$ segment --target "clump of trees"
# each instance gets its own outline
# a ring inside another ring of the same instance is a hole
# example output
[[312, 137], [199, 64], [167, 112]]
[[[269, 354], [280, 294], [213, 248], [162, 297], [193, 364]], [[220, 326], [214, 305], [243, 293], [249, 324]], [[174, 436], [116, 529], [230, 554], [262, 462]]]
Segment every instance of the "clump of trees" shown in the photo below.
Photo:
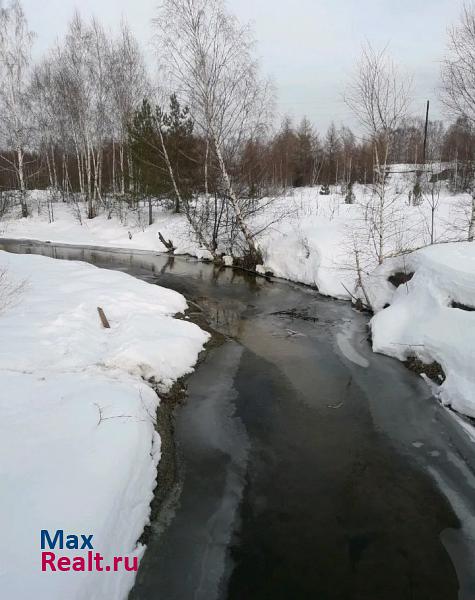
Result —
[[[30, 32], [19, 0], [11, 0], [10, 5], [0, 10], [0, 77], [2, 82], [0, 100], [2, 113], [1, 130], [0, 184], [3, 189], [19, 189], [23, 198], [27, 187], [48, 188], [65, 196], [76, 195], [87, 203], [89, 218], [93, 218], [109, 192], [123, 196], [134, 190], [133, 163], [128, 140], [128, 125], [136, 106], [147, 93], [149, 85], [143, 59], [137, 43], [125, 24], [117, 39], [109, 38], [100, 24], [94, 19], [86, 24], [77, 13], [72, 19], [64, 39], [36, 64], [31, 64], [30, 53], [33, 36]], [[26, 200], [22, 205], [22, 216], [27, 216]]]
[[255, 233], [249, 228], [248, 220], [259, 208], [259, 200], [266, 190], [264, 173], [257, 171], [253, 154], [266, 144], [272, 105], [272, 88], [260, 75], [249, 29], [242, 26], [227, 12], [223, 1], [168, 0], [162, 4], [154, 25], [160, 33], [159, 57], [165, 69], [161, 89], [169, 92], [169, 105], [154, 94], [138, 44], [125, 23], [118, 37], [112, 38], [95, 19], [87, 22], [75, 14], [63, 39], [38, 64], [32, 65], [29, 57], [32, 39], [19, 0], [13, 0], [1, 11], [0, 62], [2, 80], [8, 84], [0, 99], [5, 110], [1, 185], [6, 189], [18, 188], [22, 194], [22, 216], [27, 216], [26, 187], [48, 187], [66, 200], [85, 203], [89, 220], [105, 209], [111, 215], [119, 201], [133, 205], [145, 197], [149, 203], [149, 222], [152, 218], [152, 198], [172, 198], [174, 211], [185, 213], [198, 240], [216, 257], [226, 247], [240, 246], [251, 265], [262, 260]]
[[[226, 236], [243, 247], [251, 265], [261, 262], [262, 258], [254, 233], [248, 225], [247, 215], [250, 203], [248, 190], [234, 173], [245, 147], [265, 135], [272, 101], [269, 84], [261, 77], [253, 52], [253, 41], [248, 27], [242, 26], [228, 13], [222, 0], [165, 0], [155, 21], [159, 34], [161, 60], [172, 89], [179, 90], [182, 103], [188, 107], [199, 136], [204, 140], [206, 149], [203, 171], [205, 192], [209, 197], [209, 166], [216, 172], [214, 191], [218, 214], [226, 214], [231, 218], [225, 220]], [[187, 215], [194, 230], [213, 255], [217, 251], [208, 231], [192, 218], [188, 210]], [[211, 219], [216, 223], [217, 213]]]
[[[198, 139], [193, 135], [194, 123], [190, 116], [188, 107], [181, 107], [175, 94], [171, 95], [168, 113], [157, 105], [153, 107], [148, 99], [143, 99], [141, 107], [134, 112], [129, 126], [128, 137], [133, 162], [142, 193], [150, 199], [155, 198], [174, 199], [174, 212], [179, 213], [184, 208], [183, 204], [190, 201], [195, 190], [199, 189], [200, 144]], [[150, 222], [152, 217], [150, 209]]]
[[22, 217], [28, 216], [28, 208], [26, 200], [26, 171], [27, 152], [30, 146], [33, 123], [30, 115], [31, 103], [31, 94], [29, 93], [31, 56], [33, 34], [29, 31], [27, 22], [19, 0], [13, 0], [7, 8], [0, 8], [0, 119], [1, 159], [4, 164], [4, 168], [15, 178], [20, 194]]
[[[467, 186], [472, 195], [471, 207], [468, 212], [469, 229], [468, 238], [470, 242], [475, 240], [475, 190], [473, 154], [474, 150], [475, 96], [475, 5], [467, 4], [463, 8], [459, 23], [450, 30], [447, 55], [444, 62], [442, 72], [442, 99], [447, 107], [457, 119], [455, 127], [452, 131], [453, 141], [458, 139], [455, 145], [457, 172], [455, 178], [455, 186]], [[461, 149], [465, 159], [462, 163], [464, 166], [462, 175], [459, 172], [458, 165], [459, 157], [457, 152]], [[460, 148], [461, 137], [467, 142], [465, 148]]]

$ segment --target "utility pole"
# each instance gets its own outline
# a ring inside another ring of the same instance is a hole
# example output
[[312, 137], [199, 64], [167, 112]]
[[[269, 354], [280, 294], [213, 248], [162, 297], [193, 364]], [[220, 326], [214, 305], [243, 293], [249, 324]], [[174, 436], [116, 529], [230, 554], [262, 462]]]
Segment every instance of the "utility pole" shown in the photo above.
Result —
[[429, 100], [427, 101], [426, 114], [424, 136], [423, 152], [422, 161], [422, 166], [419, 170], [417, 163], [416, 165], [416, 179], [413, 191], [413, 205], [416, 206], [420, 204], [422, 200], [422, 193], [421, 178], [424, 171], [425, 173], [426, 153], [427, 145], [428, 125], [430, 102]]
[[427, 138], [428, 132], [429, 112], [430, 106], [430, 102], [428, 99], [427, 101], [426, 115], [425, 126], [424, 138], [423, 153], [423, 163], [425, 166], [426, 158]]

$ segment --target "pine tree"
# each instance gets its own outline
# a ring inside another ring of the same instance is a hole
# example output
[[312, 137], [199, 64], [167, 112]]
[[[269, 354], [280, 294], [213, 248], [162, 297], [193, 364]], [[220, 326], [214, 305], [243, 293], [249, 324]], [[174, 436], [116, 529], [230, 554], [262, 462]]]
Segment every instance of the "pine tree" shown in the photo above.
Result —
[[[190, 116], [188, 107], [181, 108], [179, 103], [175, 94], [170, 97], [170, 108], [168, 113], [160, 113], [164, 129], [163, 133], [168, 155], [177, 180], [180, 182], [180, 188], [182, 197], [186, 199], [190, 198], [192, 194], [195, 178], [197, 161], [195, 160], [196, 150], [196, 140], [193, 135], [194, 124]], [[175, 212], [180, 212], [180, 207], [178, 197], [175, 204]]]
[[179, 199], [174, 192], [165, 158], [163, 144], [176, 180], [179, 183], [181, 198], [190, 198], [192, 193], [197, 161], [193, 159], [196, 152], [196, 141], [193, 135], [193, 123], [189, 115], [188, 108], [181, 108], [175, 94], [170, 99], [170, 107], [169, 112], [165, 112], [158, 105], [153, 109], [148, 100], [144, 98], [141, 108], [135, 112], [129, 130], [130, 146], [136, 169], [140, 171], [142, 187], [146, 194], [160, 197], [175, 196], [175, 212], [180, 212], [181, 208]]
[[144, 99], [140, 108], [134, 113], [132, 122], [129, 126], [129, 143], [133, 159], [135, 172], [140, 172], [140, 184], [144, 193], [159, 196], [165, 193], [169, 186], [165, 180], [165, 173], [163, 169], [160, 145], [156, 129], [158, 125], [156, 120], [156, 116], [148, 100]]

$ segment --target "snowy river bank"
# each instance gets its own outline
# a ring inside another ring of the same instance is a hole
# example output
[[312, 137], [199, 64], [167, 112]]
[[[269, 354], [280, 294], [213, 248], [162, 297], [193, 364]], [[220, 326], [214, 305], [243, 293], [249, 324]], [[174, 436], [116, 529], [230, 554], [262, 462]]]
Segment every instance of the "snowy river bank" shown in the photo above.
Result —
[[[110, 573], [80, 571], [42, 573], [41, 564], [40, 530], [63, 531], [76, 535], [94, 535], [94, 547], [108, 563], [113, 556], [142, 557], [144, 548], [138, 541], [149, 518], [157, 467], [162, 450], [155, 417], [159, 399], [153, 388], [165, 394], [176, 380], [191, 371], [208, 336], [194, 324], [172, 318], [187, 308], [185, 298], [173, 291], [148, 284], [118, 272], [104, 271], [85, 263], [58, 261], [39, 256], [22, 256], [0, 252], [0, 270], [3, 274], [0, 302], [4, 302], [0, 316], [0, 432], [2, 490], [0, 505], [2, 531], [0, 589], [4, 598], [125, 598], [134, 581], [135, 573], [122, 568]], [[104, 307], [111, 329], [102, 327], [96, 307]], [[71, 560], [79, 553], [72, 547], [63, 551]]]

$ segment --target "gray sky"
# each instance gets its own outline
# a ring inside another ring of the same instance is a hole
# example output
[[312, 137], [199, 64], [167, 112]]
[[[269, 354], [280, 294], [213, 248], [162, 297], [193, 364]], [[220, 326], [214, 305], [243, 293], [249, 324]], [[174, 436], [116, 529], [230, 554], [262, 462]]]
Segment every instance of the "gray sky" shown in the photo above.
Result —
[[[352, 117], [341, 99], [342, 92], [360, 50], [361, 44], [366, 40], [379, 47], [388, 45], [393, 56], [415, 79], [415, 99], [413, 110], [423, 116], [426, 98], [433, 101], [433, 117], [441, 117], [435, 90], [438, 83], [440, 62], [445, 48], [447, 26], [458, 19], [462, 0], [325, 0], [228, 0], [229, 7], [243, 21], [252, 21], [264, 71], [272, 77], [276, 85], [278, 100], [277, 109], [280, 114], [288, 113], [298, 119], [306, 114], [320, 131], [324, 131], [330, 122], [353, 124]], [[150, 41], [152, 32], [150, 21], [154, 14], [158, 0], [22, 0], [31, 26], [37, 34], [35, 55], [39, 54], [53, 44], [56, 38], [62, 35], [76, 6], [84, 16], [96, 15], [108, 29], [115, 29], [124, 15], [152, 61]]]

